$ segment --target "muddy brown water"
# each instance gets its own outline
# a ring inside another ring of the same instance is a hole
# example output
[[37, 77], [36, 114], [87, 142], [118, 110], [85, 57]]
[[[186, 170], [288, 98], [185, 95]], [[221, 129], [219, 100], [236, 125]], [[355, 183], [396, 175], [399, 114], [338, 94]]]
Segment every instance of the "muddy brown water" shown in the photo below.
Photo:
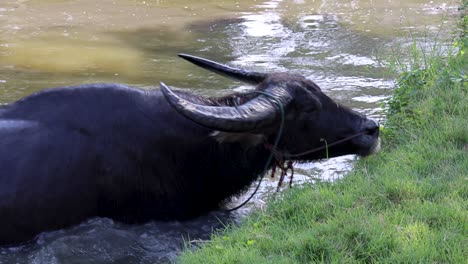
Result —
[[[289, 71], [302, 74], [315, 81], [331, 97], [376, 119], [383, 119], [382, 103], [391, 95], [394, 79], [380, 62], [395, 47], [409, 45], [411, 41], [406, 37], [411, 31], [417, 38], [424, 35], [429, 44], [434, 36], [448, 33], [454, 19], [458, 2], [410, 0], [406, 1], [380, 0], [355, 1], [273, 0], [269, 1], [253, 0], [226, 1], [146, 0], [0, 0], [0, 106], [45, 88], [84, 83], [105, 82], [123, 83], [143, 89], [156, 89], [160, 80], [173, 87], [188, 88], [202, 95], [220, 95], [235, 91], [248, 91], [251, 87], [216, 76], [177, 58], [176, 53], [187, 53], [202, 56], [234, 66], [260, 71]], [[212, 231], [222, 227], [225, 223], [240, 221], [253, 207], [264, 208], [267, 197], [277, 185], [277, 179], [266, 179], [252, 201], [244, 208], [230, 214], [220, 211], [186, 222], [152, 222], [142, 225], [128, 226], [103, 218], [91, 219], [78, 226], [41, 234], [35, 242], [19, 247], [0, 247], [0, 263], [155, 263], [173, 261], [188, 241], [200, 241], [208, 239]], [[319, 180], [333, 180], [343, 176], [352, 166], [355, 157], [351, 155], [324, 161], [297, 165], [296, 184], [307, 184]], [[239, 202], [247, 197], [239, 197]]]

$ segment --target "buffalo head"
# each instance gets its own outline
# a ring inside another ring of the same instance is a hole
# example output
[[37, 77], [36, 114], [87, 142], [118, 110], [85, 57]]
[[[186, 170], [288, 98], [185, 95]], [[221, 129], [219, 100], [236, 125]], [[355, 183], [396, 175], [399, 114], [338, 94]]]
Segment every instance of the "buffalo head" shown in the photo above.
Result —
[[[205, 59], [189, 55], [181, 54], [179, 56], [201, 67], [230, 78], [251, 84], [256, 85], [256, 91], [249, 93], [235, 94], [220, 98], [202, 98], [203, 100], [192, 101], [190, 96], [186, 97], [179, 96], [168, 88], [165, 84], [161, 83], [162, 91], [168, 101], [182, 115], [203, 126], [215, 131], [212, 135], [218, 137], [219, 141], [234, 140], [248, 140], [249, 144], [266, 143], [272, 143], [277, 135], [281, 119], [284, 118], [284, 129], [277, 149], [293, 160], [306, 161], [349, 154], [357, 154], [361, 156], [366, 156], [378, 151], [380, 146], [379, 135], [379, 125], [373, 120], [334, 101], [322, 92], [318, 85], [300, 75], [284, 73], [259, 73], [233, 68]], [[283, 113], [279, 110], [278, 103], [282, 105]]]

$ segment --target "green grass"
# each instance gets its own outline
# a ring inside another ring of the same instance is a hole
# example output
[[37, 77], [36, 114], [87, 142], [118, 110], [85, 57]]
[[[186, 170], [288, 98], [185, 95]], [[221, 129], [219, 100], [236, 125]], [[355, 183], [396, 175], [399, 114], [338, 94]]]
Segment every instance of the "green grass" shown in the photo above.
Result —
[[212, 241], [195, 251], [187, 250], [177, 261], [184, 263], [411, 263], [467, 263], [468, 253], [468, 91], [466, 72], [468, 66], [467, 53], [466, 18], [463, 19], [461, 36], [453, 41], [453, 46], [444, 52], [429, 52], [417, 50], [418, 46], [414, 46], [413, 59], [403, 70], [393, 98], [389, 103], [388, 117], [382, 135], [384, 148], [381, 153], [358, 162], [354, 170], [345, 178], [332, 183], [323, 182], [294, 188], [283, 193], [282, 198], [271, 201], [265, 212], [256, 212], [239, 227], [230, 227], [212, 237]]

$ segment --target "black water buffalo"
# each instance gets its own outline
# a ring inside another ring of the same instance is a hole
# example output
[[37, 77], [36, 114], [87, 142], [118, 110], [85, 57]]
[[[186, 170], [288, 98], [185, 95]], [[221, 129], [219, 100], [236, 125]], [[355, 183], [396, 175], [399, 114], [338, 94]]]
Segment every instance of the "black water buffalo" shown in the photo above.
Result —
[[[357, 136], [327, 149], [330, 157], [348, 154], [369, 155], [377, 150], [379, 143], [379, 129], [377, 123], [335, 102], [324, 94], [316, 84], [302, 76], [284, 73], [266, 74], [241, 70], [189, 55], [179, 55], [184, 59], [222, 75], [256, 85], [256, 92], [233, 94], [219, 98], [207, 98], [180, 91], [172, 91], [162, 83], [161, 90], [142, 90], [116, 84], [91, 84], [44, 90], [0, 108], [0, 244], [8, 244], [29, 240], [42, 231], [66, 227], [96, 216], [108, 217], [126, 223], [139, 223], [155, 219], [188, 219], [217, 208], [230, 197], [243, 191], [262, 174], [265, 165], [278, 132], [282, 116], [285, 125], [277, 150], [285, 155], [299, 153], [352, 136]], [[325, 158], [325, 150], [293, 157], [294, 161], [309, 161]]]

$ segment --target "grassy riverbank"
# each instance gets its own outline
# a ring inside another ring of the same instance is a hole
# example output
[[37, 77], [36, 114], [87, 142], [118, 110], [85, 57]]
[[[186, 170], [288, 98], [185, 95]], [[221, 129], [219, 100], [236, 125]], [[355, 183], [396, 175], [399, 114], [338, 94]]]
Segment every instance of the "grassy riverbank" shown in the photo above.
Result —
[[353, 172], [343, 179], [333, 183], [325, 182], [285, 191], [282, 198], [271, 202], [266, 212], [255, 213], [240, 227], [229, 228], [224, 232], [216, 236], [200, 250], [185, 252], [178, 261], [185, 263], [302, 263], [325, 262], [345, 263], [366, 262], [407, 263], [465, 263], [468, 256], [468, 88], [466, 73], [468, 63], [466, 30], [467, 22], [465, 17], [462, 27], [465, 31], [460, 38], [454, 40], [451, 55], [441, 55], [435, 52], [426, 57], [422, 51], [412, 53], [414, 58], [399, 79], [395, 94], [389, 105], [388, 117], [383, 132], [383, 151], [378, 155], [359, 161]]

